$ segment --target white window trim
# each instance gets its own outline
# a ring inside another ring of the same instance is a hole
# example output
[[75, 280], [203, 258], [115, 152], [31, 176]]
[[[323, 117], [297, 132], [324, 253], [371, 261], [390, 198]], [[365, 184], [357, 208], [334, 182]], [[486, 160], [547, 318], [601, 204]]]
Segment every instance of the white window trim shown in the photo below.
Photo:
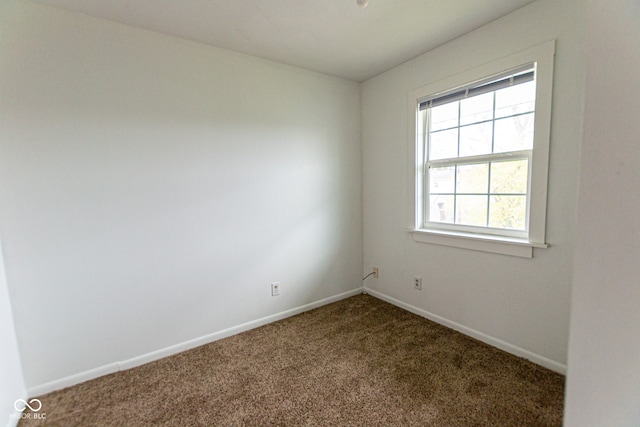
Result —
[[[533, 258], [533, 248], [544, 248], [549, 246], [545, 242], [546, 213], [552, 98], [553, 67], [555, 50], [555, 40], [544, 43], [428, 85], [411, 92], [409, 96], [409, 118], [410, 188], [415, 189], [411, 193], [409, 227], [415, 241], [420, 242], [529, 258]], [[423, 167], [420, 137], [421, 131], [418, 127], [418, 101], [446, 91], [463, 86], [532, 62], [536, 62], [536, 113], [529, 200], [530, 201], [528, 238], [517, 238], [444, 230], [420, 228], [422, 223], [422, 203], [417, 203], [423, 198]]]

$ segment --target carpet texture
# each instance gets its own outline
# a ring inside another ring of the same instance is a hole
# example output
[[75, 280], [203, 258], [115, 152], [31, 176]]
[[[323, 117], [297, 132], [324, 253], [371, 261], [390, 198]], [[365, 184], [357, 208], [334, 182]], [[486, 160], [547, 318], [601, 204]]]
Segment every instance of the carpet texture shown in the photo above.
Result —
[[367, 295], [360, 295], [139, 367], [109, 375], [39, 397], [46, 420], [23, 419], [19, 426], [143, 426], [156, 425], [179, 426], [560, 426], [562, 422], [564, 377], [532, 363], [504, 352]]

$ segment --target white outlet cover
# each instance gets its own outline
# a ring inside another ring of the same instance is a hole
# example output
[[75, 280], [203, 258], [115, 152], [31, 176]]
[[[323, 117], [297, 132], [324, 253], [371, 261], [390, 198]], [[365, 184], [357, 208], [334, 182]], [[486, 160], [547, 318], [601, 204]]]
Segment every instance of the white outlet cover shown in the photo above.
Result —
[[272, 296], [277, 296], [281, 294], [279, 292], [280, 288], [280, 284], [279, 282], [275, 282], [271, 284], [271, 292]]

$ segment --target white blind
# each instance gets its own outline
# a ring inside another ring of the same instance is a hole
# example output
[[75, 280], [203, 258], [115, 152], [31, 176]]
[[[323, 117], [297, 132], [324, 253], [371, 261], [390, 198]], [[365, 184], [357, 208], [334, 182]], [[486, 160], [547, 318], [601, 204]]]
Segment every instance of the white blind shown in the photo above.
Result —
[[510, 71], [507, 75], [494, 76], [467, 86], [433, 96], [419, 102], [419, 110], [423, 110], [430, 108], [464, 99], [520, 84], [533, 81], [535, 77], [534, 64], [529, 64], [518, 69]]

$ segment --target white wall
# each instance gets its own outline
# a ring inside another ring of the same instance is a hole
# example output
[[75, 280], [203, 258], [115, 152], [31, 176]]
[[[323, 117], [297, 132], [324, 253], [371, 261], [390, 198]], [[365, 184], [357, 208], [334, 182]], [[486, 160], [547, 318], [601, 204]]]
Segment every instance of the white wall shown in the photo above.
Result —
[[[36, 390], [70, 376], [130, 359], [362, 287], [360, 88], [359, 84], [27, 2], [7, 1], [0, 5], [0, 230], [2, 234], [8, 280], [27, 389]], [[270, 297], [270, 282], [281, 281], [281, 297]]]
[[637, 117], [640, 110], [640, 2], [629, 0], [590, 1], [588, 19], [586, 99], [580, 185], [577, 248], [574, 269], [565, 422], [566, 426], [640, 426], [640, 198], [638, 188], [640, 181], [640, 122]]
[[[490, 24], [418, 57], [363, 84], [363, 178], [364, 268], [380, 267], [380, 279], [367, 279], [366, 284], [371, 290], [463, 330], [522, 355], [534, 357], [537, 362], [562, 372], [565, 368], [569, 322], [569, 310], [575, 228], [574, 215], [576, 201], [583, 90], [583, 73], [584, 3], [579, 0], [540, 0]], [[547, 226], [548, 249], [534, 249], [534, 259], [525, 259], [415, 242], [408, 232], [413, 207], [409, 202], [412, 190], [410, 174], [413, 146], [408, 142], [412, 133], [409, 127], [408, 96], [410, 91], [455, 74], [536, 45], [557, 38], [554, 84]], [[415, 291], [412, 285], [414, 274], [423, 277], [423, 291]]]
[[13, 425], [17, 424], [16, 412], [14, 408], [14, 404], [17, 399], [25, 399], [27, 396], [16, 338], [10, 301], [7, 287], [4, 264], [0, 247], [0, 344], [0, 385], [0, 425]]

